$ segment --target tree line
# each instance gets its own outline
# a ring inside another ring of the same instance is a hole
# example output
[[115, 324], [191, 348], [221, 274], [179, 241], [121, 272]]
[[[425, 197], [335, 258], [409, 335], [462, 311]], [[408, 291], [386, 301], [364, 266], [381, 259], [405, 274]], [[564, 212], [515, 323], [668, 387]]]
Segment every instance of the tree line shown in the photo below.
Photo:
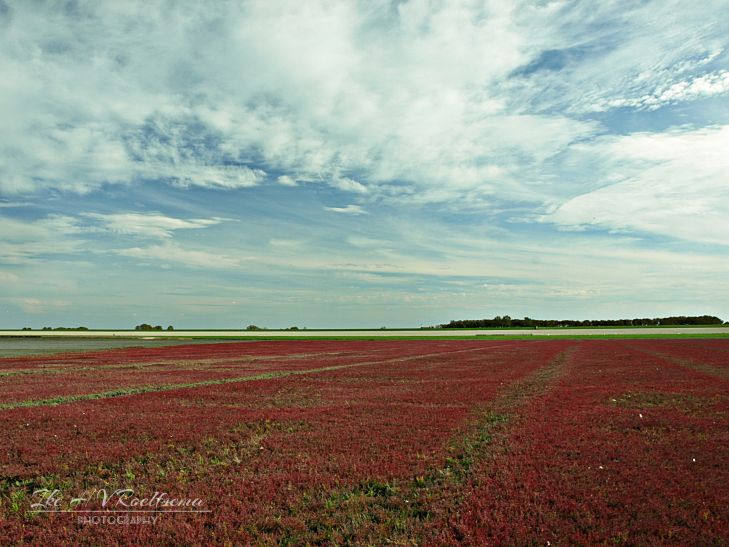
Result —
[[[135, 326], [135, 331], [160, 331], [164, 330], [161, 325], [153, 326], [149, 324], [144, 323], [139, 325]], [[169, 331], [173, 331], [174, 327], [171, 325], [165, 330]]]
[[[89, 329], [83, 326], [75, 327], [46, 327], [41, 328], [42, 331], [88, 331]], [[25, 331], [29, 331], [34, 330], [30, 327], [23, 327], [22, 330]]]
[[543, 320], [526, 317], [522, 319], [517, 319], [506, 316], [497, 316], [492, 319], [478, 319], [452, 320], [448, 323], [439, 325], [438, 328], [457, 328], [522, 327], [532, 328], [537, 327], [591, 327], [626, 326], [655, 326], [678, 325], [723, 325], [723, 320], [718, 317], [709, 315], [693, 316], [674, 316], [655, 318], [614, 319], [592, 320], [559, 320], [551, 319]]

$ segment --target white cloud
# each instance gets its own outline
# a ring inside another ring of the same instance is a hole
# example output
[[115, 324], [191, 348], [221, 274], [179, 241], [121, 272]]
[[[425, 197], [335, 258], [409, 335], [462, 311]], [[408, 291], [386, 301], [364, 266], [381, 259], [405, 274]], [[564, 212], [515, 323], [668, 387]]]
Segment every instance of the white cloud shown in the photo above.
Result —
[[647, 102], [658, 101], [664, 92], [678, 93], [681, 87], [695, 85], [689, 93], [679, 93], [681, 100], [690, 100], [704, 96], [706, 84], [715, 77], [722, 78], [727, 62], [727, 34], [729, 30], [729, 19], [723, 16], [726, 7], [722, 0], [711, 0], [690, 6], [675, 1], [635, 3], [628, 5], [619, 0], [608, 0], [601, 2], [564, 2], [536, 3], [523, 7], [517, 13], [517, 20], [531, 30], [526, 49], [532, 59], [515, 72], [516, 77], [500, 84], [509, 104], [516, 107], [581, 115], [618, 106], [648, 107]]
[[349, 271], [346, 270], [342, 271], [336, 272], [336, 277], [345, 280], [349, 280], [366, 284], [374, 284], [378, 285], [387, 284], [391, 285], [406, 284], [413, 284], [415, 278], [408, 276], [399, 276], [385, 275], [369, 272]]
[[12, 208], [27, 207], [31, 205], [33, 205], [29, 202], [16, 202], [6, 201], [0, 200], [0, 208]]
[[114, 213], [110, 214], [84, 213], [84, 217], [93, 219], [99, 222], [105, 230], [118, 233], [160, 238], [170, 238], [175, 230], [186, 229], [200, 229], [218, 224], [224, 220], [219, 218], [203, 219], [181, 219], [153, 213]]
[[[511, 174], [524, 162], [541, 162], [574, 140], [595, 131], [595, 125], [561, 116], [504, 111], [504, 99], [490, 88], [526, 60], [527, 40], [517, 7], [498, 1], [434, 5], [418, 1], [398, 5], [314, 2], [283, 5], [260, 0], [240, 5], [195, 3], [155, 8], [133, 2], [116, 5], [83, 5], [73, 18], [52, 7], [14, 6], [0, 45], [0, 60], [6, 76], [0, 90], [0, 113], [6, 129], [0, 147], [0, 193], [11, 194], [51, 187], [83, 193], [110, 184], [162, 179], [177, 185], [232, 189], [259, 185], [269, 172], [286, 171], [277, 181], [287, 186], [298, 180], [329, 182], [341, 190], [363, 194], [380, 192], [402, 201], [463, 203], [464, 195], [473, 204], [484, 195], [524, 195], [523, 185]], [[340, 175], [344, 173], [357, 173], [357, 181]]]
[[729, 71], [723, 70], [671, 84], [666, 84], [649, 94], [634, 98], [616, 98], [596, 104], [594, 110], [601, 111], [621, 107], [631, 107], [639, 109], [655, 110], [665, 105], [729, 92]]
[[278, 250], [294, 250], [302, 248], [303, 243], [299, 240], [285, 239], [269, 239], [269, 245], [274, 248]]
[[68, 300], [56, 299], [42, 299], [31, 297], [22, 297], [18, 298], [10, 298], [6, 300], [17, 305], [26, 313], [32, 315], [41, 314], [53, 309], [66, 308], [71, 304]]
[[575, 197], [556, 207], [544, 220], [568, 227], [591, 225], [616, 230], [644, 232], [699, 242], [727, 245], [729, 240], [726, 236], [729, 230], [729, 162], [729, 125], [698, 130], [678, 130], [666, 133], [642, 133], [625, 136], [605, 137], [588, 146], [582, 148], [581, 152], [596, 165], [596, 172], [619, 172], [622, 179], [590, 192]]
[[336, 178], [331, 181], [330, 184], [333, 187], [343, 191], [364, 194], [368, 192], [368, 190], [366, 186], [350, 178], [346, 177]]
[[18, 276], [12, 273], [3, 271], [0, 270], [0, 283], [15, 283], [19, 280]]
[[360, 205], [350, 204], [344, 207], [324, 207], [325, 210], [338, 213], [356, 215], [362, 215], [368, 213]]
[[[0, 41], [0, 63], [5, 77], [0, 85], [0, 116], [5, 127], [0, 139], [0, 194], [20, 194], [51, 187], [81, 193], [111, 185], [161, 179], [179, 186], [237, 189], [260, 185], [271, 173], [286, 172], [276, 180], [286, 186], [312, 181], [398, 203], [440, 203], [454, 209], [483, 209], [514, 201], [537, 203], [551, 196], [537, 175], [545, 162], [601, 130], [599, 125], [573, 115], [618, 106], [644, 108], [726, 92], [729, 81], [725, 68], [716, 68], [726, 56], [727, 19], [714, 17], [725, 7], [719, 0], [688, 7], [672, 2], [626, 5], [617, 1], [570, 3], [451, 2], [433, 3], [415, 0], [398, 4], [312, 1], [301, 4], [255, 0], [241, 4], [191, 2], [152, 7], [140, 2], [82, 4], [72, 16], [53, 6], [12, 5]], [[550, 52], [560, 69], [533, 64]]]
[[282, 185], [285, 186], [289, 186], [291, 187], [298, 186], [298, 184], [296, 180], [290, 176], [286, 175], [282, 175], [277, 178], [277, 182]]
[[137, 247], [114, 250], [116, 254], [133, 258], [158, 261], [163, 263], [169, 262], [195, 268], [214, 269], [235, 269], [241, 267], [242, 261], [236, 258], [216, 253], [194, 249], [188, 249], [174, 243], [163, 243], [165, 244], [142, 247]]
[[0, 233], [2, 233], [2, 241], [6, 243], [25, 243], [49, 237], [53, 234], [36, 223], [29, 222], [8, 218], [0, 217]]
[[0, 263], [13, 264], [21, 264], [32, 263], [46, 256], [64, 254], [75, 254], [80, 250], [82, 241], [76, 237], [84, 230], [77, 225], [75, 218], [65, 215], [51, 215], [32, 221], [12, 219], [0, 216]]
[[172, 167], [157, 169], [153, 166], [148, 171], [147, 176], [152, 176], [152, 173], [161, 174], [168, 173], [168, 177], [173, 180], [175, 185], [184, 187], [191, 186], [198, 186], [225, 189], [249, 188], [257, 185], [265, 179], [265, 171], [258, 169], [251, 169], [245, 166], [227, 167], [193, 166]]

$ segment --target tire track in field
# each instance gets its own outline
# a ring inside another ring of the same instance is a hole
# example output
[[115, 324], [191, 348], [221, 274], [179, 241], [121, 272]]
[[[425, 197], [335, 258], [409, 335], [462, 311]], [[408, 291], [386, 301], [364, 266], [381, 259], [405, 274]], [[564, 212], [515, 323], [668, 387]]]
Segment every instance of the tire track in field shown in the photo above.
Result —
[[482, 415], [480, 427], [469, 436], [462, 440], [462, 455], [450, 467], [453, 478], [449, 479], [437, 499], [429, 501], [429, 512], [436, 514], [436, 519], [427, 518], [414, 530], [419, 544], [437, 545], [442, 543], [438, 536], [451, 521], [461, 513], [461, 509], [478, 486], [478, 477], [474, 474], [479, 467], [487, 466], [498, 458], [508, 457], [510, 430], [522, 419], [519, 411], [535, 399], [548, 393], [565, 375], [575, 353], [579, 351], [582, 343], [573, 341], [572, 345], [563, 350], [544, 366], [522, 381], [512, 386], [487, 409]]
[[729, 382], [729, 369], [723, 369], [694, 360], [683, 357], [676, 356], [669, 353], [665, 353], [633, 346], [625, 344], [627, 348], [636, 351], [655, 357], [667, 362], [721, 379]]
[[505, 452], [510, 425], [519, 418], [518, 411], [536, 397], [548, 392], [563, 375], [568, 364], [580, 343], [576, 343], [564, 349], [534, 372], [510, 385], [499, 395], [478, 412], [473, 429], [464, 436], [452, 439], [449, 448], [450, 455], [442, 467], [433, 469], [427, 476], [417, 477], [412, 481], [396, 481], [391, 484], [363, 484], [356, 488], [332, 493], [329, 500], [340, 500], [329, 507], [331, 520], [336, 521], [338, 514], [347, 514], [347, 503], [367, 503], [358, 510], [363, 514], [361, 526], [366, 527], [372, 523], [394, 523], [387, 537], [381, 536], [383, 529], [376, 524], [372, 530], [357, 529], [358, 542], [401, 545], [439, 544], [424, 536], [434, 531], [432, 517], [438, 514], [438, 521], [456, 514], [467, 500], [470, 489], [464, 487], [472, 480], [474, 467]]
[[[446, 355], [494, 350], [494, 346], [490, 346], [401, 357], [382, 360], [378, 360], [301, 370], [285, 371], [274, 371], [260, 374], [183, 383], [135, 386], [130, 388], [120, 388], [102, 392], [62, 396], [43, 399], [33, 399], [0, 404], [0, 411], [22, 408], [45, 406], [56, 406], [80, 401], [93, 400], [183, 389], [192, 389], [210, 386], [281, 378], [291, 376], [313, 374], [358, 367], [397, 363], [431, 358]], [[514, 347], [505, 345], [496, 347], [498, 349]]]
[[301, 360], [313, 357], [335, 358], [340, 356], [356, 358], [367, 357], [363, 354], [357, 353], [350, 355], [344, 355], [345, 352], [325, 352], [320, 354], [296, 354], [277, 356], [265, 356], [245, 355], [237, 357], [228, 357], [201, 359], [158, 360], [146, 362], [133, 362], [104, 365], [68, 365], [52, 363], [34, 368], [0, 370], [0, 382], [4, 378], [17, 376], [47, 375], [91, 372], [102, 373], [108, 370], [130, 369], [135, 370], [152, 367], [171, 367], [164, 370], [173, 370], [177, 368], [184, 370], [199, 368], [203, 368], [209, 365], [228, 365], [253, 364], [266, 363], [287, 360]]

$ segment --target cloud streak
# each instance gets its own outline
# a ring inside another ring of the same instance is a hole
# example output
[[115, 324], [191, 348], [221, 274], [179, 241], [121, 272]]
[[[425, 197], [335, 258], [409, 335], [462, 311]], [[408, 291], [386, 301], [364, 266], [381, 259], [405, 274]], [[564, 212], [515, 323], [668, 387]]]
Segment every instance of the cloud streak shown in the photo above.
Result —
[[361, 206], [353, 204], [348, 205], [343, 207], [324, 207], [324, 209], [328, 211], [342, 214], [353, 215], [363, 215], [368, 213]]
[[161, 245], [155, 245], [144, 247], [134, 247], [113, 251], [119, 255], [136, 259], [149, 260], [157, 262], [178, 264], [193, 268], [212, 269], [235, 269], [241, 266], [240, 260], [227, 256], [202, 250], [184, 248], [174, 243], [166, 243]]
[[175, 230], [201, 229], [218, 224], [224, 220], [219, 218], [205, 219], [180, 219], [152, 213], [114, 213], [110, 214], [84, 213], [83, 217], [97, 221], [103, 229], [116, 233], [156, 238], [171, 238]]

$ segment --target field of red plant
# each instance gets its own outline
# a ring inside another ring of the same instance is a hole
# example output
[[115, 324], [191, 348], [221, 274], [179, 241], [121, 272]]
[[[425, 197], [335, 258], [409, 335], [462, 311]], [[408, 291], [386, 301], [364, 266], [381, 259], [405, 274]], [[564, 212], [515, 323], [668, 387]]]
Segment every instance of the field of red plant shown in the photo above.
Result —
[[[614, 544], [723, 544], [729, 542], [729, 340], [561, 340], [523, 341], [438, 340], [249, 342], [119, 350], [0, 360], [0, 544], [308, 544]], [[159, 494], [188, 503], [179, 507], [159, 504]]]

